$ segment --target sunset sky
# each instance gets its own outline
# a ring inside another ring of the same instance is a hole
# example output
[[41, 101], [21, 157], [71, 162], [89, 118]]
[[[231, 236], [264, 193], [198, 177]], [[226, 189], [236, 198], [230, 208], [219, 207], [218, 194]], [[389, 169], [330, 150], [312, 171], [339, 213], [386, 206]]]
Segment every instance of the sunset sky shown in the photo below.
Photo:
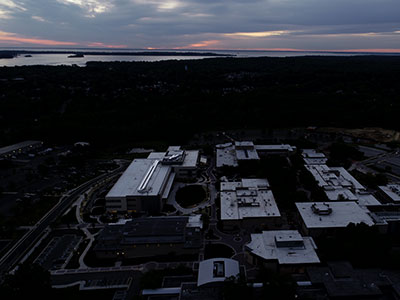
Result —
[[73, 47], [183, 49], [274, 49], [368, 51], [400, 52], [400, 0], [17, 0], [0, 0], [0, 47]]

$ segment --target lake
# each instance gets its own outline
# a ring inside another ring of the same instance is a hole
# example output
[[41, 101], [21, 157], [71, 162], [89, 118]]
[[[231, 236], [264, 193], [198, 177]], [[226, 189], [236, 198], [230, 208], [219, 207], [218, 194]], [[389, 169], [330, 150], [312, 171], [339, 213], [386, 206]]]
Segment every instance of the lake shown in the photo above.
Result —
[[[168, 60], [187, 60], [213, 58], [213, 56], [202, 56], [202, 53], [215, 53], [219, 55], [234, 55], [238, 58], [251, 57], [286, 57], [307, 56], [311, 55], [316, 56], [343, 56], [366, 55], [369, 53], [350, 53], [328, 52], [304, 52], [290, 51], [286, 52], [282, 51], [251, 51], [239, 50], [235, 51], [231, 50], [187, 50], [183, 51], [175, 50], [153, 50], [131, 49], [116, 50], [92, 49], [24, 49], [0, 48], [0, 50], [7, 50], [50, 51], [71, 51], [71, 54], [31, 54], [31, 57], [27, 57], [23, 54], [11, 59], [0, 59], [0, 66], [7, 66], [11, 67], [15, 66], [34, 65], [48, 65], [52, 66], [63, 65], [70, 65], [85, 66], [87, 62], [94, 61], [108, 62], [121, 61], [131, 62], [138, 61], [150, 62]], [[147, 52], [173, 52], [170, 56], [153, 54], [155, 55], [118, 55], [118, 52]], [[112, 55], [86, 55], [83, 57], [67, 57], [70, 55], [81, 51], [100, 52], [112, 52]], [[198, 53], [198, 56], [180, 56], [175, 54], [178, 52], [191, 52]]]

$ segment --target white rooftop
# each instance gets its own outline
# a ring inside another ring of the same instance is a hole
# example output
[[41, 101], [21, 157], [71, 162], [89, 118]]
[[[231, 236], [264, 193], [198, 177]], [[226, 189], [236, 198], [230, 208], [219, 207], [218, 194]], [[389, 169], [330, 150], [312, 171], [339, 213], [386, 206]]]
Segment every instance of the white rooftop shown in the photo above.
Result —
[[333, 201], [342, 200], [351, 200], [355, 201], [360, 199], [357, 196], [358, 192], [362, 192], [366, 190], [355, 178], [342, 167], [329, 167], [324, 164], [322, 165], [305, 165], [305, 167], [313, 176], [317, 182], [320, 187], [323, 188], [329, 200]]
[[365, 187], [358, 182], [347, 170], [342, 167], [331, 167], [331, 170], [340, 172], [339, 173], [339, 176], [348, 182], [351, 182], [353, 188], [357, 190], [365, 190]]
[[[152, 196], [157, 195], [161, 195], [171, 171], [171, 167], [160, 164], [161, 163], [155, 164], [158, 160], [148, 159], [135, 159], [129, 166], [106, 196], [107, 198], [133, 196], [143, 196], [147, 195]], [[143, 182], [142, 190], [139, 189]], [[147, 178], [147, 183], [143, 181]]]
[[282, 144], [280, 145], [255, 145], [256, 150], [259, 151], [283, 151], [292, 152], [296, 150], [296, 147], [288, 144]]
[[199, 263], [198, 279], [197, 286], [201, 286], [207, 284], [217, 282], [223, 282], [227, 278], [234, 276], [234, 277], [238, 276], [240, 272], [239, 265], [238, 261], [226, 258], [214, 258], [212, 259], [204, 260]]
[[374, 223], [369, 214], [360, 207], [356, 202], [350, 201], [338, 201], [329, 203], [315, 202], [296, 203], [297, 208], [306, 227], [309, 228], [340, 228], [345, 227], [351, 223], [357, 224], [360, 223], [364, 223], [370, 226], [374, 224]]
[[156, 159], [162, 161], [165, 159], [177, 157], [182, 156], [182, 160], [178, 160], [175, 164], [172, 159], [170, 163], [172, 166], [187, 167], [191, 167], [193, 168], [197, 166], [197, 164], [199, 156], [199, 151], [197, 150], [182, 150], [180, 146], [170, 146], [167, 150], [166, 152], [153, 152], [149, 154], [148, 159]]
[[237, 167], [238, 165], [235, 148], [232, 143], [229, 143], [225, 144], [217, 145], [216, 156], [216, 167], [219, 168], [224, 166], [228, 166]]
[[389, 184], [385, 186], [379, 186], [379, 189], [387, 195], [392, 201], [396, 202], [400, 201], [400, 184]]
[[276, 151], [283, 152], [281, 151], [293, 152], [297, 148], [287, 144], [277, 145], [254, 145], [254, 143], [250, 141], [237, 141], [234, 143], [230, 143], [220, 144], [216, 145], [216, 165], [218, 168], [224, 166], [230, 166], [234, 167], [238, 166], [238, 161], [249, 160], [258, 160], [260, 159], [258, 151]]
[[357, 199], [357, 203], [361, 206], [365, 206], [380, 205], [382, 204], [370, 193], [366, 191], [360, 191], [355, 194], [355, 195]]
[[220, 195], [221, 199], [221, 220], [237, 220], [247, 218], [272, 217], [280, 217], [280, 213], [276, 203], [272, 192], [269, 188], [269, 182], [265, 179], [243, 179], [239, 182], [221, 182], [221, 191]]
[[316, 247], [312, 238], [310, 237], [302, 237], [297, 230], [279, 230], [275, 231], [264, 231], [259, 234], [251, 234], [251, 241], [246, 246], [247, 250], [256, 255], [266, 260], [278, 260], [279, 264], [306, 264], [319, 263], [320, 261], [315, 251]]
[[318, 152], [314, 149], [303, 149], [302, 152], [302, 156], [306, 158], [326, 158], [325, 154]]

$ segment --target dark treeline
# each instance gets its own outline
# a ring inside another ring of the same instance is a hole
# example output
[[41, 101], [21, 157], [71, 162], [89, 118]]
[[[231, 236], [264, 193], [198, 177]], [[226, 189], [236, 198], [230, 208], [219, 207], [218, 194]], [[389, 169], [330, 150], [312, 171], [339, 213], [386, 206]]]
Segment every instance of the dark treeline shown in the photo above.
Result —
[[302, 57], [280, 58], [221, 58], [197, 60], [150, 62], [89, 63], [86, 68], [63, 66], [0, 67], [0, 142], [5, 144], [25, 139], [39, 139], [58, 142], [82, 140], [100, 144], [152, 141], [180, 142], [198, 131], [243, 128], [256, 128], [306, 126], [326, 126], [353, 127], [376, 126], [399, 129], [400, 97], [400, 57], [378, 56], [359, 56], [355, 57]]

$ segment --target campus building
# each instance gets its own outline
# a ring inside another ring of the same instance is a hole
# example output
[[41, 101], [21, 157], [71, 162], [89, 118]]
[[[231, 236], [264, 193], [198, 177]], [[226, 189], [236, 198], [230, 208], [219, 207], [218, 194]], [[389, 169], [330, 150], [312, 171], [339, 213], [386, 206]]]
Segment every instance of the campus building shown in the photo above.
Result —
[[390, 204], [374, 206], [368, 206], [368, 210], [370, 214], [376, 225], [381, 233], [385, 233], [396, 234], [400, 233], [400, 203], [398, 204]]
[[385, 202], [394, 203], [400, 204], [400, 184], [388, 184], [384, 186], [379, 186], [379, 195]]
[[273, 194], [270, 188], [268, 180], [264, 179], [242, 179], [241, 181], [235, 182], [221, 182], [220, 187], [220, 201], [221, 203], [220, 216], [224, 229], [228, 229], [243, 228], [250, 229], [274, 227], [280, 223], [281, 216]]
[[367, 191], [365, 187], [358, 182], [349, 172], [342, 167], [329, 167], [324, 164], [321, 165], [313, 164], [311, 165], [305, 165], [305, 167], [314, 177], [319, 187], [323, 190], [330, 201], [341, 201], [346, 200], [355, 201], [362, 206], [375, 205], [380, 205], [380, 203], [372, 194]]
[[302, 152], [302, 156], [304, 161], [306, 165], [321, 165], [326, 164], [326, 163], [328, 160], [325, 155], [325, 154], [317, 152], [315, 149], [303, 149]]
[[238, 141], [233, 143], [228, 143], [216, 145], [216, 167], [219, 168], [226, 166], [231, 167], [236, 167], [240, 165], [257, 161], [263, 156], [274, 155], [288, 155], [296, 151], [296, 147], [291, 146], [286, 144], [284, 145], [254, 145], [254, 143], [250, 141]]
[[167, 152], [154, 152], [150, 153], [147, 159], [135, 159], [126, 170], [106, 196], [106, 207], [107, 211], [120, 213], [125, 212], [130, 212], [143, 214], [148, 213], [153, 214], [161, 211], [164, 203], [168, 197], [175, 178], [186, 178], [195, 176], [199, 158], [199, 151], [189, 151], [181, 150], [179, 146], [168, 147]]
[[355, 269], [348, 261], [336, 261], [332, 262], [328, 262], [324, 265], [314, 266], [308, 267], [301, 281], [296, 280], [296, 291], [297, 299], [374, 299], [378, 300], [387, 299], [398, 299], [400, 295], [398, 288], [398, 274], [389, 270], [384, 270], [376, 268], [365, 268]]
[[302, 230], [304, 234], [314, 237], [314, 238], [325, 234], [333, 233], [339, 229], [346, 228], [351, 223], [356, 224], [363, 223], [369, 226], [374, 225], [374, 221], [366, 210], [360, 207], [356, 202], [350, 201], [337, 201], [328, 203], [322, 202], [310, 202], [296, 203], [296, 205], [301, 221]]
[[175, 173], [173, 173], [171, 167], [167, 165], [163, 165], [159, 160], [147, 159], [135, 159], [118, 180], [106, 196], [106, 209], [110, 212], [123, 212], [146, 213], [156, 213], [162, 210], [163, 202], [167, 199], [175, 177]]
[[101, 232], [96, 240], [94, 251], [98, 258], [129, 258], [146, 257], [171, 254], [179, 255], [184, 254], [196, 254], [202, 246], [202, 223], [200, 219], [200, 214], [195, 216], [161, 217], [138, 218], [120, 223], [107, 225]]
[[255, 234], [251, 234], [251, 240], [246, 246], [246, 253], [247, 261], [251, 264], [264, 267], [270, 270], [283, 273], [296, 272], [304, 272], [304, 267], [319, 263], [320, 261], [315, 251], [316, 245], [311, 237], [304, 237], [296, 230], [277, 230], [275, 231], [264, 231], [261, 233]]

